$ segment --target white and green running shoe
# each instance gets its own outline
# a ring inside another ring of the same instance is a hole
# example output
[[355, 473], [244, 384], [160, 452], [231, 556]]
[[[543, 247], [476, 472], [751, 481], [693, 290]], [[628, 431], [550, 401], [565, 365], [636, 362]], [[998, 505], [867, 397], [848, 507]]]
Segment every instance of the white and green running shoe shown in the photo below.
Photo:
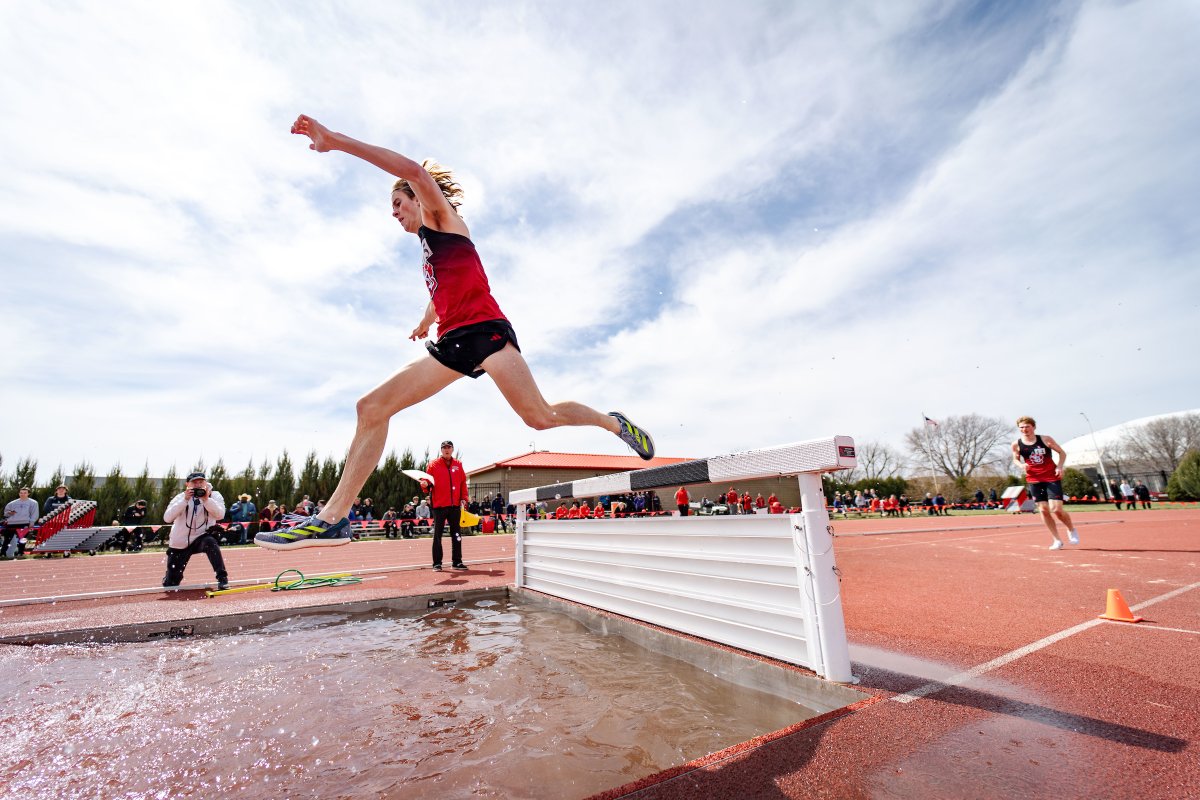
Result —
[[642, 429], [632, 423], [622, 412], [616, 411], [608, 413], [617, 420], [621, 428], [619, 436], [640, 457], [644, 460], [650, 460], [654, 457], [655, 449], [653, 441], [650, 435]]
[[345, 545], [353, 540], [348, 519], [344, 518], [333, 524], [327, 523], [313, 516], [295, 519], [285, 519], [285, 524], [273, 531], [259, 532], [255, 537], [255, 544], [265, 548], [277, 550], [286, 550], [310, 547]]

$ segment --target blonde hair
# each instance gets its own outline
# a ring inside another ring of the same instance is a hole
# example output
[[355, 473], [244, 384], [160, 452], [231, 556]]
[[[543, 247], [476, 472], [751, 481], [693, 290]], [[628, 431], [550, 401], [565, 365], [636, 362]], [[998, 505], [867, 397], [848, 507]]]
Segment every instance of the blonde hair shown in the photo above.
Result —
[[[457, 210], [462, 203], [463, 189], [454, 177], [451, 169], [440, 164], [431, 158], [426, 158], [421, 165], [433, 178], [452, 207]], [[406, 179], [400, 178], [393, 183], [392, 191], [402, 191], [411, 198], [417, 197]]]
[[1016, 425], [1019, 426], [1026, 423], [1030, 424], [1036, 428], [1036, 422], [1032, 417], [1028, 416], [1021, 416], [1016, 421]]

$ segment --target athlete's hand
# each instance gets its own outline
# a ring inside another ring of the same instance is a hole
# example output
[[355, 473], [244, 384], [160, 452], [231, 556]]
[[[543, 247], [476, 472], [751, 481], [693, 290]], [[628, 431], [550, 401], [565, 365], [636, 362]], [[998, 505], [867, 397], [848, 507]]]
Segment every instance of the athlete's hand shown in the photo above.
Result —
[[410, 335], [410, 340], [415, 341], [418, 339], [424, 339], [428, 337], [431, 325], [422, 321], [412, 332]]
[[331, 132], [323, 125], [310, 117], [301, 114], [291, 127], [291, 133], [308, 136], [312, 141], [309, 148], [318, 152], [328, 152], [331, 148]]

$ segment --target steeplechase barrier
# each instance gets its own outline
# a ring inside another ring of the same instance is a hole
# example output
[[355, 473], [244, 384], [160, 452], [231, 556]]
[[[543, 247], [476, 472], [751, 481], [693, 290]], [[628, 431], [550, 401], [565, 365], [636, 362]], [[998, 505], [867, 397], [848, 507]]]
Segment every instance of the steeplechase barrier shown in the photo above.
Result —
[[[516, 585], [805, 667], [828, 679], [845, 683], [852, 680], [831, 530], [820, 475], [856, 466], [854, 441], [849, 436], [832, 437], [511, 492], [510, 502], [517, 504]], [[525, 504], [545, 500], [606, 496], [643, 490], [796, 475], [801, 493], [800, 514], [537, 520], [527, 518]]]

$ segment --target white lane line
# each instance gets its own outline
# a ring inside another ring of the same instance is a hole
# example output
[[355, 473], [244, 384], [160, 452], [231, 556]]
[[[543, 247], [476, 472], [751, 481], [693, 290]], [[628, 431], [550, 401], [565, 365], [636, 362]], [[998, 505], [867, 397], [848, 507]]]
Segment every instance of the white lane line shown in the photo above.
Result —
[[[1056, 633], [941, 681], [933, 681], [903, 694], [890, 698], [895, 701], [906, 704], [948, 687], [960, 685], [1029, 654], [1045, 648], [1057, 642], [1103, 623], [1107, 620], [1095, 619]], [[1200, 581], [1161, 595], [1131, 607], [1131, 610], [1141, 609], [1173, 598], [1188, 591], [1200, 588]]]
[[[975, 540], [997, 537], [1012, 536], [1029, 532], [1022, 530], [1009, 533], [988, 533], [970, 536], [951, 538], [942, 538], [913, 542], [901, 542], [854, 548], [845, 552], [849, 554], [874, 550], [906, 546], [936, 545], [951, 542]], [[1120, 524], [1120, 520], [1086, 523], [1092, 525]], [[1019, 527], [1040, 527], [1044, 530], [1044, 526], [1040, 524], [1028, 525]], [[997, 529], [1006, 529], [1019, 526], [1013, 525], [1011, 526], [996, 526]], [[958, 528], [949, 530], [967, 530]]]
[[1142, 630], [1153, 630], [1186, 633], [1184, 634], [1200, 635], [1200, 631], [1159, 626], [1151, 624], [1140, 624], [1132, 625], [1129, 623], [1112, 621], [1112, 624], [1117, 625], [1130, 626]]

